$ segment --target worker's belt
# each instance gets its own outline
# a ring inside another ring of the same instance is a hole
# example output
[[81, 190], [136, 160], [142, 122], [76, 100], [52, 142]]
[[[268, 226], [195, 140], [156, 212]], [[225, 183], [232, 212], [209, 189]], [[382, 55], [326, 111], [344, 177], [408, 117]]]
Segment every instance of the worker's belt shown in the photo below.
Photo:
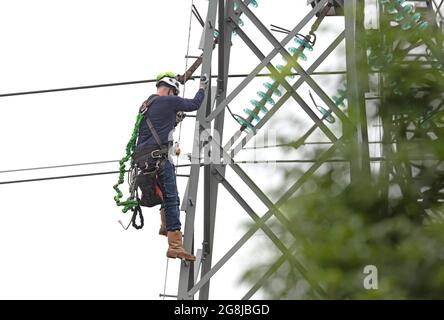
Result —
[[146, 163], [149, 158], [154, 159], [159, 159], [166, 158], [168, 157], [169, 149], [169, 145], [163, 145], [161, 149], [157, 146], [148, 147], [141, 150], [133, 154], [133, 158], [136, 164], [140, 167], [144, 167]]

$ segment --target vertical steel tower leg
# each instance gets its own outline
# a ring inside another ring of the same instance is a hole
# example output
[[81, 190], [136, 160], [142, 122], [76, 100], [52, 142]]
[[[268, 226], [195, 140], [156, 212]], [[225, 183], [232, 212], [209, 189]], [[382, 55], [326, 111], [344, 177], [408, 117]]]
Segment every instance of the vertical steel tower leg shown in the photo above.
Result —
[[[224, 176], [226, 168], [218, 163], [212, 163], [204, 168], [204, 227], [202, 270], [200, 275], [204, 276], [211, 269], [212, 265], [213, 242], [214, 236], [217, 201], [219, 182], [215, 174], [217, 168]], [[217, 105], [225, 99], [227, 95], [227, 87], [231, 47], [232, 27], [229, 21], [233, 11], [233, 0], [219, 0], [219, 24], [218, 63], [218, 77], [216, 103]], [[224, 123], [225, 109], [215, 118], [213, 139], [219, 139], [218, 143], [222, 144]], [[209, 297], [209, 290], [210, 280], [199, 290], [199, 300], [207, 300]], [[214, 149], [214, 146], [210, 146], [211, 153]]]
[[[206, 120], [206, 116], [211, 108], [211, 97], [210, 90], [211, 86], [209, 85], [206, 93], [206, 97], [197, 113], [192, 156], [192, 162], [190, 178], [188, 183], [187, 198], [182, 200], [187, 202], [186, 211], [186, 217], [184, 233], [184, 248], [189, 252], [193, 250], [194, 234], [194, 230], [196, 207], [200, 170], [200, 162], [195, 159], [199, 159], [202, 148], [202, 144], [200, 138], [203, 131], [209, 128], [209, 124]], [[204, 29], [204, 51], [202, 67], [202, 73], [211, 76], [211, 67], [213, 48], [213, 37], [215, 28], [217, 9], [217, 0], [209, 0], [207, 18]], [[189, 296], [187, 292], [194, 284], [194, 275], [192, 263], [182, 261], [180, 273], [178, 295], [178, 299], [193, 299], [193, 296]]]
[[346, 50], [347, 80], [349, 113], [350, 118], [355, 127], [350, 129], [345, 123], [344, 130], [347, 138], [351, 139], [351, 143], [353, 151], [350, 157], [351, 163], [351, 179], [352, 183], [357, 182], [358, 179], [369, 181], [370, 173], [370, 167], [367, 123], [365, 99], [365, 92], [367, 89], [367, 80], [365, 77], [366, 73], [362, 72], [365, 65], [366, 57], [363, 40], [364, 34], [364, 11], [365, 1], [357, 0], [345, 0], [344, 4], [345, 24]]

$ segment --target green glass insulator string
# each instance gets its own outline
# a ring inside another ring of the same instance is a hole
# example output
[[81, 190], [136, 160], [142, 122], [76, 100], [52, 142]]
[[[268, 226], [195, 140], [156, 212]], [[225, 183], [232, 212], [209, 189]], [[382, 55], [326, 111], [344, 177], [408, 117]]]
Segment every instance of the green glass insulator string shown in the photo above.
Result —
[[291, 52], [289, 53], [295, 54], [293, 55], [298, 54], [298, 57], [296, 58], [300, 58], [304, 61], [307, 61], [307, 59], [306, 55], [302, 52], [298, 52], [298, 49], [294, 47], [290, 47], [288, 50]]
[[387, 13], [394, 15], [392, 20], [400, 25], [401, 30], [406, 31], [413, 29], [417, 30], [422, 31], [428, 28], [428, 23], [425, 21], [421, 21], [422, 15], [418, 12], [416, 12], [415, 6], [411, 4], [406, 4], [404, 0], [380, 0], [380, 3], [384, 5], [386, 9]]
[[306, 39], [302, 39], [297, 37], [294, 39], [296, 43], [300, 46], [302, 45], [303, 46], [310, 51], [313, 51], [313, 47]]
[[267, 113], [268, 111], [268, 109], [262, 104], [258, 101], [253, 99], [254, 100], [250, 100], [250, 103], [257, 109], [258, 109], [264, 113]]
[[291, 71], [283, 65], [278, 64], [277, 66], [276, 64], [276, 69], [283, 75], [290, 78], [290, 79], [294, 79], [295, 76], [291, 74]]
[[243, 118], [239, 116], [237, 116], [236, 119], [240, 125], [251, 130], [253, 130], [254, 127], [253, 126], [251, 123], [247, 121]]
[[[250, 6], [250, 5], [254, 8], [258, 8], [258, 4], [257, 0], [250, 0], [250, 3], [247, 5]], [[238, 21], [238, 25], [239, 27], [243, 27], [245, 24], [241, 17], [243, 13], [242, 12], [239, 16]], [[237, 3], [235, 2], [233, 5], [234, 12], [235, 11], [239, 10], [237, 9], [239, 8]], [[237, 35], [235, 34], [237, 33], [233, 32], [234, 35]]]
[[275, 95], [279, 97], [283, 96], [282, 95], [281, 91], [277, 88], [277, 85], [275, 88], [274, 84], [268, 83], [270, 82], [266, 82], [262, 85], [268, 90], [272, 90]]
[[262, 119], [252, 110], [246, 108], [245, 110], [244, 108], [244, 112], [250, 117], [251, 117], [258, 122]]
[[324, 119], [328, 122], [332, 124], [335, 123], [335, 119], [331, 114], [332, 111], [331, 110], [327, 110], [324, 108], [320, 106], [316, 106], [316, 107], [321, 114], [323, 115], [323, 119]]
[[[248, 120], [252, 122], [259, 122], [261, 119], [259, 112], [267, 113], [268, 109], [264, 105], [268, 103], [272, 106], [276, 104], [272, 96], [273, 95], [280, 97], [283, 95], [279, 89], [280, 79], [275, 75], [271, 75], [271, 82], [266, 82], [262, 84], [267, 90], [267, 92], [262, 91], [258, 91], [257, 94], [262, 101], [250, 100], [250, 102], [254, 108], [250, 109], [247, 108], [242, 111], [249, 117], [246, 119], [239, 117], [238, 122], [245, 127], [250, 128], [250, 126], [245, 126], [244, 123]], [[291, 74], [291, 66], [293, 63], [293, 59], [299, 60], [299, 58], [305, 61], [307, 60], [306, 55], [302, 52], [306, 49], [313, 52], [313, 47], [307, 39], [299, 37], [296, 37], [294, 40], [299, 47], [297, 48], [291, 46], [288, 50], [293, 55], [291, 60], [289, 57], [284, 56], [284, 59], [287, 65], [282, 65], [280, 64], [276, 65], [276, 69], [285, 77], [294, 78], [294, 75]], [[327, 122], [335, 121], [333, 117], [326, 114]], [[323, 114], [329, 111], [325, 111]], [[251, 127], [252, 123], [250, 123]]]
[[269, 96], [264, 92], [262, 91], [258, 91], [257, 94], [260, 98], [264, 100], [271, 105], [275, 105], [275, 101]]

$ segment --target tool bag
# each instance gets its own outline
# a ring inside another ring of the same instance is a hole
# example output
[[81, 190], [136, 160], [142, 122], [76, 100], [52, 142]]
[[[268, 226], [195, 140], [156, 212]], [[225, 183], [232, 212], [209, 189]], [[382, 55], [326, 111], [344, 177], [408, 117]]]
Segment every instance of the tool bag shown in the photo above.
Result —
[[158, 170], [159, 169], [155, 168], [149, 171], [145, 169], [137, 175], [136, 180], [136, 184], [141, 191], [140, 205], [146, 207], [153, 207], [162, 203], [163, 203], [163, 194], [160, 187], [158, 174]]

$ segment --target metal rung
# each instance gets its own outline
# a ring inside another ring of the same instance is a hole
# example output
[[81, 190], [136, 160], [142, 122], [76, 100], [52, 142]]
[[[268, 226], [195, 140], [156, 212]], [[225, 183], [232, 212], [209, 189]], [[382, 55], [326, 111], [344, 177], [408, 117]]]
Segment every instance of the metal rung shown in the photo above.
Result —
[[175, 298], [177, 299], [178, 297], [177, 295], [173, 295], [165, 294], [160, 293], [159, 296], [160, 297]]

